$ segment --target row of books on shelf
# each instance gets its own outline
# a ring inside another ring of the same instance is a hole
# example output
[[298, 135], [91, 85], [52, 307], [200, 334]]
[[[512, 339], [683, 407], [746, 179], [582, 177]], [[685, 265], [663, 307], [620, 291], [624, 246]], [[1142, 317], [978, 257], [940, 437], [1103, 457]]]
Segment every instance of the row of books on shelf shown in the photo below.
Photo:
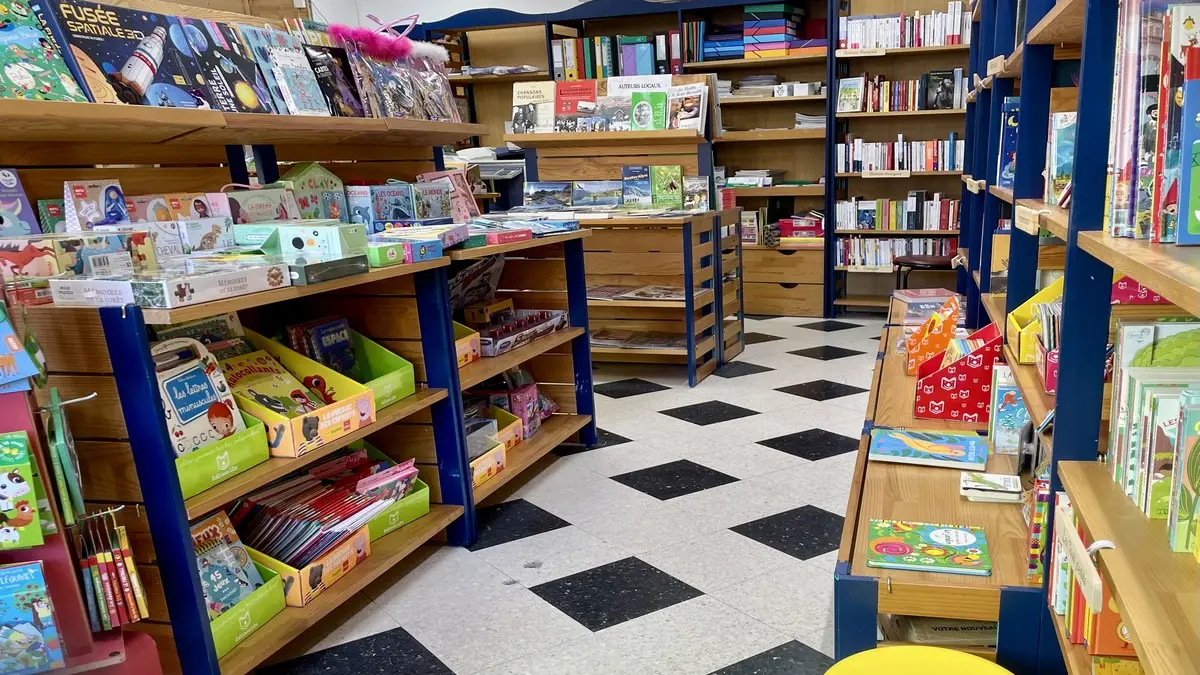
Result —
[[[13, 12], [7, 19], [12, 38], [0, 61], [6, 79], [0, 97], [11, 98], [214, 109], [225, 112], [360, 117], [397, 117], [460, 122], [443, 65], [444, 51], [425, 43], [406, 44], [402, 50], [378, 50], [373, 42], [361, 43], [352, 35], [309, 20], [286, 21], [287, 30], [146, 12], [131, 8], [68, 0], [50, 0]], [[395, 51], [412, 54], [398, 59]]]
[[[1076, 112], [1056, 112], [1050, 114], [1047, 137], [1044, 179], [1044, 196], [1047, 204], [1064, 208], [1070, 207], [1076, 124]], [[1018, 96], [1005, 97], [1001, 105], [1000, 133], [996, 173], [993, 184], [1003, 188], [1013, 189], [1017, 162], [1016, 150], [1019, 132], [1020, 100]], [[1173, 241], [1175, 234], [1174, 211], [1171, 218], [1161, 221], [1168, 226], [1166, 230], [1158, 230], [1153, 237], [1156, 241]], [[1170, 208], [1176, 207], [1173, 201]]]
[[589, 79], [569, 81], [513, 83], [511, 133], [594, 132], [619, 131], [659, 131], [669, 129], [692, 129], [701, 135], [706, 127], [709, 99], [710, 75], [650, 75], [646, 76], [615, 76], [603, 79]]
[[[1200, 12], [1195, 4], [1149, 7], [1138, 25], [1131, 30], [1124, 48], [1118, 52], [1114, 70], [1114, 112], [1109, 141], [1110, 164], [1113, 168], [1107, 194], [1108, 231], [1112, 236], [1200, 246], [1200, 216], [1191, 205], [1200, 186], [1193, 174], [1193, 149], [1200, 140], [1200, 130], [1193, 122], [1200, 113], [1200, 52], [1195, 45], [1200, 33], [1196, 30]], [[1155, 69], [1146, 75], [1144, 63], [1155, 63]]]
[[965, 151], [965, 141], [952, 131], [947, 138], [921, 141], [906, 141], [904, 134], [898, 134], [895, 142], [870, 142], [848, 134], [845, 142], [838, 143], [835, 152], [835, 170], [839, 173], [855, 173], [871, 171], [963, 171]]
[[578, 207], [609, 207], [629, 209], [653, 208], [696, 211], [709, 210], [709, 179], [704, 176], [684, 176], [681, 165], [622, 166], [622, 180], [572, 181], [530, 181], [523, 185], [523, 207], [550, 210]]
[[717, 80], [718, 99], [733, 98], [763, 98], [813, 96], [825, 94], [825, 84], [821, 81], [787, 81], [781, 82], [778, 74], [762, 74], [743, 77], [735, 82], [731, 80]]
[[960, 0], [955, 0], [947, 3], [946, 11], [940, 11], [871, 15], [852, 15], [839, 17], [838, 48], [852, 50], [881, 48], [886, 49], [970, 44], [971, 28], [971, 11], [964, 11], [964, 3]]
[[944, 237], [934, 238], [905, 237], [891, 239], [887, 238], [846, 236], [838, 238], [835, 244], [835, 257], [837, 266], [874, 268], [886, 272], [892, 271], [895, 258], [908, 255], [951, 256], [956, 249], [956, 243], [949, 238]]
[[827, 44], [824, 18], [808, 19], [804, 8], [786, 2], [764, 4], [744, 5], [742, 24], [712, 25], [705, 21], [685, 22], [683, 47], [685, 60], [692, 61], [751, 58], [769, 58], [808, 53], [824, 54]]
[[878, 75], [872, 77], [867, 75], [840, 78], [838, 82], [837, 113], [966, 109], [966, 95], [971, 90], [961, 67], [950, 70], [931, 71], [916, 79], [906, 80], [890, 80]]
[[743, 244], [764, 245], [774, 247], [794, 247], [799, 246], [824, 247], [824, 213], [815, 210], [801, 215], [795, 215], [770, 222], [768, 207], [762, 207], [756, 210], [743, 209], [740, 219], [740, 234]]
[[681, 73], [682, 57], [680, 31], [672, 30], [648, 35], [621, 35], [555, 39], [551, 41], [553, 79], [563, 81], [625, 76]]
[[855, 198], [850, 200], [839, 200], [836, 204], [835, 222], [837, 230], [890, 231], [909, 230], [922, 230], [926, 231], [955, 230], [959, 229], [959, 216], [960, 200], [947, 198], [940, 193], [920, 190], [909, 192], [905, 199], [880, 198], [876, 199]]

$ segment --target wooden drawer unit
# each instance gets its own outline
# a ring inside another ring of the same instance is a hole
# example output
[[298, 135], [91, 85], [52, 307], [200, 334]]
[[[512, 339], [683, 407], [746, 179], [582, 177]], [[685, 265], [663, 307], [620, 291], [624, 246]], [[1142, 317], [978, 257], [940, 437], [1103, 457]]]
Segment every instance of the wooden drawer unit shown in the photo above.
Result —
[[758, 282], [822, 284], [824, 280], [824, 252], [819, 250], [751, 249], [743, 249], [744, 279], [748, 282]]
[[744, 284], [745, 310], [748, 314], [787, 316], [805, 316], [820, 317], [823, 311], [823, 285], [819, 283], [812, 284], [752, 282], [748, 281]]

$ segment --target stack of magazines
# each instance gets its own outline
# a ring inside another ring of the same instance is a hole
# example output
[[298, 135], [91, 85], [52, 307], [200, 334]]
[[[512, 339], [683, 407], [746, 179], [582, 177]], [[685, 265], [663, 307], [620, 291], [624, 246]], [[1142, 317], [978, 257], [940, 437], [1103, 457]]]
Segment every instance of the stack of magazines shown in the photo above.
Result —
[[659, 301], [680, 301], [685, 300], [684, 289], [680, 287], [675, 287], [652, 285], [633, 287], [617, 285], [601, 285], [587, 288], [587, 299], [592, 300], [630, 300]]
[[686, 335], [656, 331], [636, 331], [607, 328], [592, 332], [591, 341], [593, 346], [629, 349], [687, 349]]

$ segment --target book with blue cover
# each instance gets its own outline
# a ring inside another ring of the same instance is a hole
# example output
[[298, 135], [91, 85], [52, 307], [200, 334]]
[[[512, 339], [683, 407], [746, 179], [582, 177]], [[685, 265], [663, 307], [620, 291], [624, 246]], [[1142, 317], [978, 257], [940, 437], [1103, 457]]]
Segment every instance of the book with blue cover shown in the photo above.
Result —
[[622, 204], [623, 185], [622, 181], [606, 180], [598, 181], [574, 181], [573, 186], [573, 193], [572, 202], [573, 206], [618, 206]]
[[1015, 96], [1005, 97], [1002, 105], [1001, 118], [1001, 134], [997, 174], [997, 183], [1000, 187], [1012, 189], [1015, 178], [1017, 138], [1018, 130], [1019, 106], [1019, 97]]
[[42, 562], [34, 561], [0, 566], [0, 646], [0, 672], [9, 675], [30, 675], [65, 666], [62, 644]]
[[622, 166], [623, 204], [630, 207], [639, 207], [648, 208], [652, 206], [652, 198], [649, 173], [649, 166], [641, 165]]
[[955, 432], [925, 431], [879, 427], [871, 430], [869, 460], [876, 461], [915, 464], [968, 470], [969, 469], [982, 470], [986, 467], [988, 452], [986, 439], [972, 432]]

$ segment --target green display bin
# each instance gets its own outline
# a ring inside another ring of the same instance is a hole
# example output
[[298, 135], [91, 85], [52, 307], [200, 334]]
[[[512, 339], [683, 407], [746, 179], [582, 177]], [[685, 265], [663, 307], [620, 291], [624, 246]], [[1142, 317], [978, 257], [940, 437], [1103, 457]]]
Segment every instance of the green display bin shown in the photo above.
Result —
[[255, 562], [256, 567], [264, 580], [264, 584], [243, 600], [211, 622], [211, 631], [217, 656], [221, 658], [279, 613], [286, 607], [282, 581], [277, 573]]
[[351, 379], [367, 386], [374, 392], [376, 412], [377, 412], [415, 393], [416, 389], [414, 369], [413, 364], [356, 331], [350, 330], [356, 359], [354, 368], [350, 375]]
[[430, 491], [426, 484], [418, 478], [413, 481], [413, 488], [409, 494], [367, 522], [370, 536], [372, 542], [428, 514], [430, 509]]
[[247, 429], [175, 459], [184, 500], [192, 497], [267, 460], [269, 455], [265, 423], [253, 416], [241, 411]]

